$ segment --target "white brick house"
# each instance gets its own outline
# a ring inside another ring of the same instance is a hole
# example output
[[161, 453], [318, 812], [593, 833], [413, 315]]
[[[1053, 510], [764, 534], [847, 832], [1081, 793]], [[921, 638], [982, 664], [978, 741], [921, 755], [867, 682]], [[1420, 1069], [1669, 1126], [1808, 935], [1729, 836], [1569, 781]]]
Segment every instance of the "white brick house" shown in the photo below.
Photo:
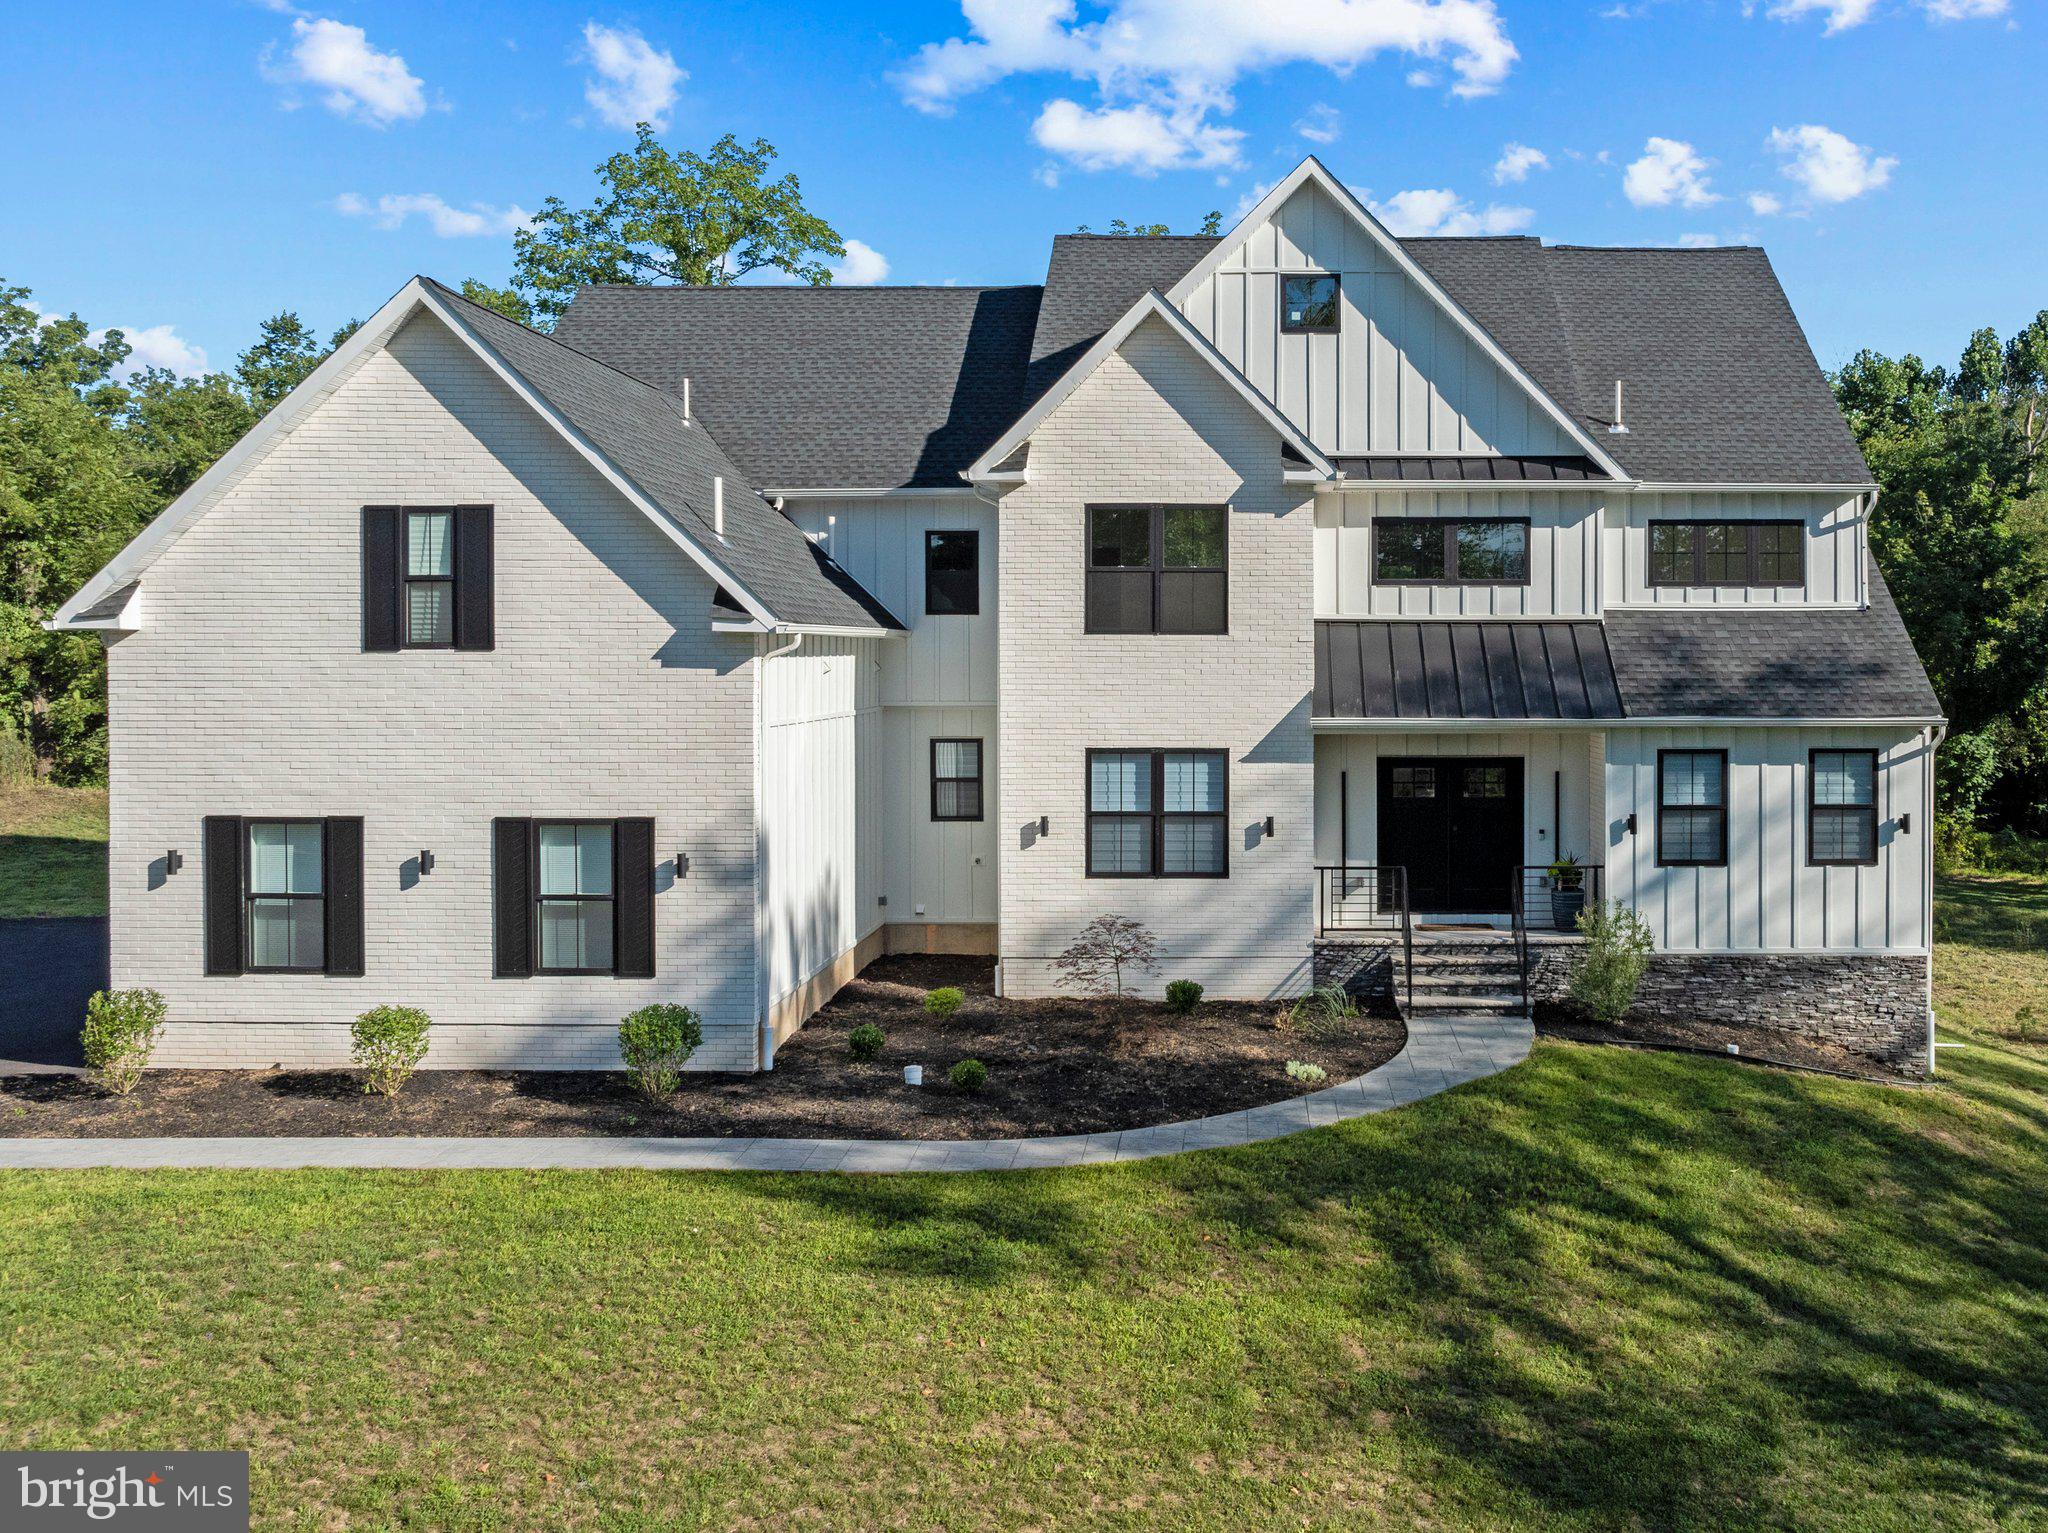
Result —
[[1235, 996], [1290, 995], [1318, 971], [1386, 984], [1417, 927], [1542, 932], [1597, 895], [1638, 909], [1660, 942], [1645, 1007], [1773, 1020], [1910, 1059], [1926, 1021], [1936, 703], [1865, 547], [1875, 489], [1760, 251], [1593, 251], [1520, 239], [1396, 241], [1315, 161], [1307, 161], [1222, 238], [1059, 238], [1043, 286], [975, 289], [587, 289], [546, 338], [416, 279], [58, 614], [52, 626], [102, 631], [110, 646], [112, 979], [164, 991], [173, 1016], [160, 1064], [338, 1061], [352, 1015], [383, 999], [415, 1002], [436, 1018], [430, 1065], [611, 1066], [617, 1018], [651, 998], [686, 1000], [707, 1024], [699, 1068], [752, 1070], [844, 980], [887, 949], [992, 952], [1008, 994], [1054, 987], [1050, 960], [1098, 913], [1144, 919], [1177, 976]]

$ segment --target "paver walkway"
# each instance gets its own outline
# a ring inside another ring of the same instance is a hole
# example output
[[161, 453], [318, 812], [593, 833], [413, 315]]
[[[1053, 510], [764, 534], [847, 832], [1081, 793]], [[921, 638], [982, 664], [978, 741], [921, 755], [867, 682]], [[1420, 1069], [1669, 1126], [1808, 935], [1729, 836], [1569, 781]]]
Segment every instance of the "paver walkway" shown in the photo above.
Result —
[[1523, 1018], [1431, 1017], [1412, 1020], [1402, 1053], [1363, 1076], [1307, 1095], [1226, 1115], [1120, 1132], [980, 1141], [605, 1137], [315, 1137], [0, 1139], [0, 1168], [259, 1168], [795, 1170], [865, 1172], [954, 1172], [1084, 1165], [1251, 1144], [1405, 1105], [1462, 1083], [1499, 1073], [1527, 1057], [1534, 1030]]

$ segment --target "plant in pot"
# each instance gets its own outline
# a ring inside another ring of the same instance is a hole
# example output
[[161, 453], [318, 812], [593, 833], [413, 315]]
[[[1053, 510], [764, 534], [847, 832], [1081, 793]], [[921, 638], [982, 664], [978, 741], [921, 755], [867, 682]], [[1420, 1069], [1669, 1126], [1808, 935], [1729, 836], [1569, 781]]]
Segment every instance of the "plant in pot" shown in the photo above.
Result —
[[1553, 924], [1559, 930], [1570, 931], [1575, 929], [1578, 918], [1586, 904], [1585, 871], [1574, 856], [1566, 854], [1553, 863], [1547, 870], [1551, 885], [1550, 896]]

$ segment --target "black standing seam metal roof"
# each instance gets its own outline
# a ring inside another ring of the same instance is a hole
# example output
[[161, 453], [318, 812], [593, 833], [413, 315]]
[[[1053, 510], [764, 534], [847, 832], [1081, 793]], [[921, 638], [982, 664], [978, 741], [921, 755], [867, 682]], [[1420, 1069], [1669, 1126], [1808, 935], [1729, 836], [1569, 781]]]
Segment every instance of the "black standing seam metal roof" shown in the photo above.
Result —
[[1400, 720], [1466, 719], [1620, 721], [1625, 715], [1605, 632], [1598, 620], [1537, 621], [1376, 619], [1319, 621], [1316, 625], [1314, 716], [1323, 719]]
[[1462, 455], [1377, 454], [1332, 457], [1341, 475], [1349, 479], [1375, 482], [1396, 481], [1563, 483], [1607, 482], [1610, 477], [1585, 455], [1488, 456]]

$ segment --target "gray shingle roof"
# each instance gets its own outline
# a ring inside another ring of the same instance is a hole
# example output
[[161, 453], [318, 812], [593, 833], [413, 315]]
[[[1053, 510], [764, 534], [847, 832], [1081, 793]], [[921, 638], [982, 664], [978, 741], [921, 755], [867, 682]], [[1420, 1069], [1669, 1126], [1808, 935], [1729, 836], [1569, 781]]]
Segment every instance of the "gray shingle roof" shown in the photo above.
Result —
[[693, 408], [728, 445], [757, 484], [772, 488], [947, 486], [1015, 421], [1021, 409], [1019, 394], [1040, 297], [1039, 287], [670, 287], [583, 288], [555, 328], [559, 339], [674, 394], [690, 378]]
[[[423, 279], [466, 323], [681, 530], [729, 568], [781, 623], [837, 627], [902, 628], [902, 624], [757, 493], [702, 421], [685, 421], [679, 401], [657, 388], [462, 298], [441, 284]], [[725, 480], [725, 539], [718, 538], [713, 526], [713, 479]]]
[[1512, 622], [1502, 621], [1327, 620], [1316, 622], [1313, 715], [1318, 718], [1369, 719], [1492, 719], [1619, 720], [1624, 716], [1606, 636], [1599, 621]]
[[1617, 678], [1629, 717], [1936, 718], [1943, 712], [1874, 560], [1869, 567], [1871, 604], [1863, 610], [1782, 610], [1773, 608], [1679, 607], [1616, 611], [1606, 617]]

